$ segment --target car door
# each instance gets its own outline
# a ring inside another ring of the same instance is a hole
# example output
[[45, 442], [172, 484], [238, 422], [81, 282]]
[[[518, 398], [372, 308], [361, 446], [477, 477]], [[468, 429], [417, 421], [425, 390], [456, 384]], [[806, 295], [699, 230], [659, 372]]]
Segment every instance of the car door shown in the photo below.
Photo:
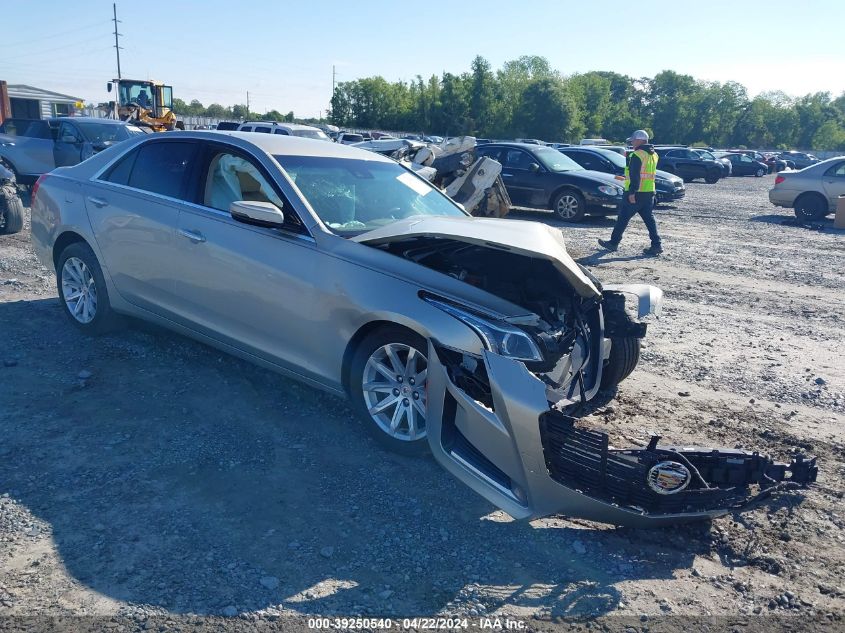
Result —
[[62, 121], [59, 127], [53, 151], [54, 155], [54, 159], [56, 167], [77, 165], [83, 158], [83, 154], [84, 138], [78, 128], [68, 121]]
[[[266, 170], [255, 157], [226, 144], [210, 143], [204, 147], [194, 204], [184, 206], [178, 218], [179, 255], [174, 284], [179, 299], [178, 321], [211, 338], [297, 372], [314, 376], [312, 346], [314, 319], [312, 310], [315, 287], [320, 285], [322, 256], [315, 243]], [[273, 202], [286, 216], [285, 228], [270, 228], [251, 225], [233, 219], [229, 211], [230, 203], [239, 200]]]
[[833, 165], [826, 170], [822, 178], [822, 183], [832, 209], [836, 208], [839, 196], [845, 195], [845, 161], [841, 161]]
[[173, 293], [173, 277], [178, 268], [177, 249], [183, 245], [175, 240], [179, 209], [185, 198], [191, 170], [195, 168], [198, 143], [186, 140], [155, 139], [142, 144], [129, 152], [84, 186], [85, 202], [94, 235], [105, 265], [121, 297], [133, 304], [156, 314], [168, 317], [172, 316], [176, 299]]
[[738, 164], [740, 172], [739, 176], [740, 175], [749, 175], [753, 174], [756, 170], [756, 166], [753, 161], [749, 156], [745, 154], [738, 155]]
[[[502, 163], [503, 167], [502, 174], [507, 189], [513, 203], [518, 206], [539, 207], [547, 207], [548, 199], [544, 189], [544, 180], [541, 173], [542, 169], [539, 165], [539, 161], [530, 153], [520, 148], [505, 148], [502, 153]], [[531, 169], [531, 164], [535, 164], [540, 168], [535, 171]]]

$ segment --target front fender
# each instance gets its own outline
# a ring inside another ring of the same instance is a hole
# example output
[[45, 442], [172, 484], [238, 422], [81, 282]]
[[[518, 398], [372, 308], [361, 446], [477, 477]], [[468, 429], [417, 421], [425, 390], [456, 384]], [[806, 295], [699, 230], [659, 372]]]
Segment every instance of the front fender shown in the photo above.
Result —
[[637, 318], [643, 318], [651, 314], [659, 316], [662, 308], [663, 296], [663, 291], [658, 287], [646, 284], [603, 284], [603, 290], [613, 291], [636, 297], [637, 303]]

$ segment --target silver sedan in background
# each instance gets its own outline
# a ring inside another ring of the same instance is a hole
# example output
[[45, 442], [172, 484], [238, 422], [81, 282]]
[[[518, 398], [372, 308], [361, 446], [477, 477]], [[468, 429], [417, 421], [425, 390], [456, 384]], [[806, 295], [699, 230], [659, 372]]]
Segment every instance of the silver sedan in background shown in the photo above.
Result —
[[[725, 513], [750, 499], [748, 486], [783, 481], [788, 470], [756, 454], [659, 446], [655, 437], [646, 449], [611, 449], [606, 434], [580, 426], [575, 414], [603, 387], [612, 389], [635, 368], [646, 327], [640, 320], [659, 307], [662, 293], [652, 286], [603, 286], [567, 254], [561, 232], [542, 223], [470, 217], [439, 190], [391, 159], [347, 146], [285, 136], [229, 132], [175, 132], [129, 141], [73, 167], [59, 169], [39, 179], [33, 191], [32, 240], [40, 261], [56, 270], [61, 307], [74, 325], [92, 335], [115, 327], [121, 314], [147, 319], [324, 390], [347, 396], [368, 430], [387, 447], [407, 454], [429, 450], [450, 473], [518, 519], [558, 512], [616, 524], [649, 525], [705, 518]], [[815, 477], [815, 464], [803, 460], [789, 470], [791, 479], [806, 483]]]
[[775, 184], [769, 192], [769, 199], [772, 204], [793, 209], [797, 219], [806, 221], [819, 220], [836, 211], [838, 197], [845, 194], [845, 155], [823, 161], [797, 171], [790, 170], [782, 171], [775, 177]]

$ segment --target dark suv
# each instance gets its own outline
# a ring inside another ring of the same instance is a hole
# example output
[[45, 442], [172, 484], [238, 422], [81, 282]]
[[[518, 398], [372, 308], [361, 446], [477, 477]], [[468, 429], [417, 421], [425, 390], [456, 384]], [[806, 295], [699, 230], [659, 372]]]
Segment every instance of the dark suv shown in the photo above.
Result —
[[[608, 173], [619, 177], [623, 176], [626, 160], [622, 155], [614, 151], [593, 146], [571, 146], [558, 148], [558, 151], [571, 158], [586, 169]], [[668, 172], [658, 169], [655, 175], [655, 197], [657, 203], [677, 200], [685, 197], [685, 187], [682, 179]]]
[[698, 153], [686, 147], [674, 146], [656, 146], [655, 150], [659, 157], [659, 164], [661, 169], [679, 176], [686, 182], [691, 182], [696, 179], [702, 179], [709, 184], [715, 184], [722, 176], [722, 168], [716, 161], [703, 159]]
[[780, 154], [781, 159], [792, 161], [794, 163], [795, 169], [802, 169], [820, 162], [820, 159], [811, 154], [797, 151], [787, 151]]
[[581, 221], [586, 213], [602, 215], [616, 214], [623, 197], [623, 183], [610, 174], [585, 169], [575, 161], [554, 149], [543, 145], [520, 143], [490, 143], [476, 148], [476, 154], [497, 160], [502, 166], [502, 178], [514, 206], [553, 210], [561, 220], [572, 222]]

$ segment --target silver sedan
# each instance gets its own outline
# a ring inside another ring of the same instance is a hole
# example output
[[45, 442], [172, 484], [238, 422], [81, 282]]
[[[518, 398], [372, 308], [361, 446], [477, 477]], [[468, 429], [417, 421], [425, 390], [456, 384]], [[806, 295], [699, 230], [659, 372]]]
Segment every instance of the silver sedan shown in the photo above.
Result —
[[[639, 320], [659, 307], [662, 292], [651, 286], [602, 286], [567, 254], [561, 232], [541, 223], [473, 218], [427, 182], [388, 158], [347, 146], [284, 136], [213, 132], [174, 132], [133, 140], [40, 178], [33, 191], [32, 234], [34, 249], [44, 264], [56, 269], [61, 305], [71, 322], [85, 332], [100, 333], [115, 327], [123, 314], [150, 320], [324, 390], [347, 395], [367, 429], [388, 447], [406, 453], [430, 452], [452, 474], [518, 519], [559, 512], [612, 523], [646, 525], [708, 517], [727, 512], [745, 500], [748, 485], [784, 479], [786, 470], [753, 453], [708, 451], [657, 446], [623, 451], [610, 448], [606, 434], [580, 427], [573, 415], [603, 387], [613, 388], [635, 368], [646, 325]], [[814, 477], [814, 463], [803, 462], [790, 475], [807, 482]]]
[[797, 171], [789, 170], [780, 172], [776, 177], [774, 186], [769, 192], [770, 202], [777, 206], [793, 208], [796, 216], [800, 220], [818, 220], [835, 211], [839, 196], [845, 195], [845, 155], [823, 161]]

